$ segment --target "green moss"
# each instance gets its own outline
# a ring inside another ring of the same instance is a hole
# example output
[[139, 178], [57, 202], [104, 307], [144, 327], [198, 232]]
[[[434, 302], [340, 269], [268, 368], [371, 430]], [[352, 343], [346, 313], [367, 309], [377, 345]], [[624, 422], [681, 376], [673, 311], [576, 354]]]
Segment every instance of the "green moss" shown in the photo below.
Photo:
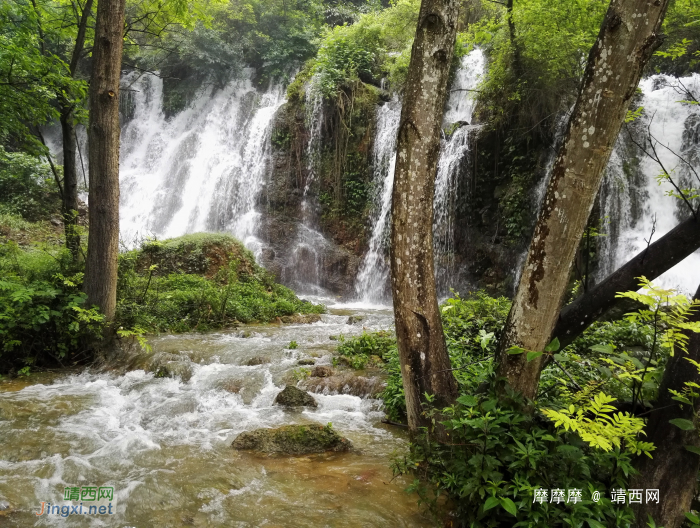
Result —
[[350, 441], [342, 437], [328, 424], [327, 426], [313, 425], [289, 425], [274, 429], [260, 429], [240, 434], [233, 442], [232, 447], [241, 450], [252, 450], [264, 453], [276, 453], [292, 455], [299, 455], [332, 451], [348, 451], [352, 446]]

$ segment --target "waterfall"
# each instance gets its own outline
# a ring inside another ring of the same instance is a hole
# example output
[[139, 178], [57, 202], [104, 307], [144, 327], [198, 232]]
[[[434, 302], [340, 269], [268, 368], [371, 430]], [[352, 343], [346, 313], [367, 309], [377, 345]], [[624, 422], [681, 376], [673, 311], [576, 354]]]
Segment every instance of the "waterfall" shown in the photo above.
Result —
[[[651, 235], [653, 243], [688, 216], [682, 201], [665, 193], [673, 189], [668, 182], [658, 183], [656, 178], [662, 171], [658, 164], [642, 152], [634, 143], [643, 144], [647, 133], [651, 133], [659, 157], [664, 166], [681, 188], [700, 187], [700, 182], [688, 163], [697, 171], [700, 166], [700, 110], [698, 106], [680, 102], [689, 99], [687, 91], [700, 98], [700, 75], [695, 75], [679, 79], [663, 75], [656, 75], [643, 80], [640, 84], [643, 94], [639, 105], [644, 108], [643, 115], [629, 126], [630, 134], [623, 128], [608, 165], [599, 199], [602, 217], [605, 221], [600, 229], [606, 236], [601, 239], [601, 254], [603, 258], [597, 273], [597, 278], [604, 278], [646, 247]], [[687, 294], [694, 293], [700, 282], [700, 252], [696, 252], [654, 281], [665, 288], [677, 288]]]
[[[449, 293], [448, 288], [454, 276], [454, 228], [455, 200], [460, 172], [465, 166], [465, 158], [469, 150], [469, 134], [473, 127], [470, 123], [476, 98], [473, 91], [483, 72], [485, 62], [483, 51], [476, 49], [464, 57], [453, 81], [443, 120], [443, 128], [452, 129], [449, 137], [443, 138], [435, 185], [434, 218], [436, 277], [439, 295], [443, 296]], [[370, 303], [386, 302], [391, 296], [388, 289], [389, 267], [388, 262], [391, 195], [393, 186], [396, 139], [400, 115], [400, 103], [396, 100], [381, 106], [377, 113], [377, 132], [374, 145], [373, 162], [375, 196], [373, 212], [371, 216], [372, 233], [370, 237], [369, 248], [356, 279], [355, 289], [357, 298], [363, 302]]]
[[130, 85], [129, 104], [133, 118], [123, 126], [121, 138], [121, 230], [127, 246], [148, 234], [171, 237], [198, 231], [228, 231], [252, 247], [257, 246], [254, 236], [259, 214], [254, 207], [268, 175], [271, 125], [275, 112], [284, 102], [284, 92], [280, 86], [271, 85], [263, 95], [253, 88], [248, 71], [248, 78], [230, 83], [222, 89], [205, 88], [200, 90], [192, 105], [168, 120], [163, 111], [163, 80], [154, 75], [131, 73], [123, 80]]
[[391, 294], [388, 288], [390, 271], [387, 257], [389, 245], [389, 223], [396, 154], [397, 137], [401, 108], [397, 97], [390, 102], [383, 105], [377, 110], [377, 121], [373, 152], [373, 179], [374, 191], [372, 223], [373, 227], [368, 250], [357, 276], [355, 287], [357, 297], [364, 303], [380, 303]]

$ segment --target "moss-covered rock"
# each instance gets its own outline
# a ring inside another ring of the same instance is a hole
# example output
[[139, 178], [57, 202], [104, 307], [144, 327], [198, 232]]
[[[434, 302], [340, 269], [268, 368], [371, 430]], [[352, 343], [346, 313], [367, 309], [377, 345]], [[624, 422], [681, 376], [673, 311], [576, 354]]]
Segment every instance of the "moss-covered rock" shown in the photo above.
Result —
[[276, 397], [274, 402], [285, 407], [297, 407], [306, 406], [315, 408], [318, 404], [312, 396], [306, 392], [292, 385], [287, 385]]
[[292, 455], [302, 455], [329, 451], [340, 452], [348, 451], [352, 446], [351, 442], [337, 433], [331, 426], [309, 425], [289, 425], [274, 429], [258, 429], [253, 431], [241, 433], [233, 442], [232, 447], [239, 450], [251, 450], [263, 453], [276, 453]]
[[279, 319], [284, 323], [291, 324], [309, 324], [317, 322], [321, 320], [320, 314], [316, 313], [312, 313], [308, 314], [296, 314], [288, 316], [283, 316]]

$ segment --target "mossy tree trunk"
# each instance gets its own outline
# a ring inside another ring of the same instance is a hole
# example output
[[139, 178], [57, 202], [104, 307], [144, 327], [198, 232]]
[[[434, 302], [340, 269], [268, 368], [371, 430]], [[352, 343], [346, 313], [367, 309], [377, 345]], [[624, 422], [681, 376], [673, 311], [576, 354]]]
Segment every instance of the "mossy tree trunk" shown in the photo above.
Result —
[[612, 0], [602, 24], [598, 38], [590, 53], [579, 94], [564, 140], [555, 162], [514, 301], [506, 325], [497, 356], [497, 373], [514, 389], [528, 398], [536, 397], [544, 355], [528, 363], [525, 354], [508, 355], [508, 348], [515, 346], [534, 351], [542, 351], [550, 340], [566, 291], [574, 258], [601, 182], [603, 172], [646, 63], [660, 42], [658, 34], [669, 0]]
[[89, 304], [98, 306], [108, 322], [113, 320], [116, 307], [117, 267], [119, 226], [119, 141], [120, 137], [119, 114], [119, 90], [125, 11], [125, 0], [99, 0], [97, 11], [94, 44], [92, 58], [93, 68], [89, 93], [90, 110], [89, 123], [89, 160], [90, 170], [89, 193], [89, 227], [88, 250], [84, 286]]
[[434, 188], [440, 145], [440, 131], [447, 94], [447, 86], [457, 29], [459, 3], [455, 0], [423, 0], [412, 50], [398, 134], [397, 157], [392, 197], [391, 252], [391, 277], [397, 340], [407, 407], [409, 430], [415, 434], [421, 426], [428, 425], [422, 411], [423, 394], [434, 395], [437, 407], [451, 403], [457, 395], [456, 382], [451, 372], [437, 300], [434, 272], [432, 227]]
[[[686, 382], [700, 384], [700, 372], [688, 359], [700, 362], [700, 333], [689, 333], [688, 354], [677, 352], [667, 363], [659, 390], [659, 396], [655, 408], [650, 414], [645, 430], [647, 434], [645, 440], [654, 443], [653, 459], [640, 457], [635, 467], [638, 471], [630, 485], [630, 489], [658, 489], [660, 494], [658, 503], [646, 501], [646, 496], [643, 504], [634, 505], [635, 515], [635, 528], [646, 528], [649, 515], [653, 518], [657, 526], [668, 528], [679, 528], [685, 520], [685, 512], [689, 511], [697, 488], [697, 478], [700, 467], [700, 455], [690, 452], [686, 446], [700, 450], [700, 437], [697, 430], [700, 425], [697, 414], [700, 409], [700, 402], [696, 399], [693, 405], [679, 405], [670, 391], [683, 392]], [[695, 424], [695, 429], [683, 430], [669, 422], [674, 419], [687, 420]], [[700, 312], [696, 311], [690, 319], [700, 322]], [[700, 286], [694, 298], [700, 300]]]

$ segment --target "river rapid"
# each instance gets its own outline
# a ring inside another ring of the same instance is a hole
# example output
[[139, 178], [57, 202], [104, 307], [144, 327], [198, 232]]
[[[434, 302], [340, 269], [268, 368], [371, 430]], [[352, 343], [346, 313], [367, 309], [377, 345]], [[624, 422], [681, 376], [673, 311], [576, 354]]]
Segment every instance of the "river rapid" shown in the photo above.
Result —
[[[407, 451], [407, 438], [401, 429], [383, 424], [381, 401], [344, 394], [314, 394], [319, 408], [292, 412], [273, 404], [274, 397], [292, 377], [300, 359], [313, 358], [317, 364], [330, 364], [336, 343], [330, 336], [359, 334], [364, 329], [388, 329], [394, 324], [390, 309], [334, 306], [316, 324], [256, 325], [216, 333], [168, 335], [151, 339], [154, 354], [175, 353], [193, 374], [187, 383], [178, 378], [160, 378], [142, 369], [123, 373], [32, 374], [27, 378], [0, 381], [0, 526], [15, 527], [67, 526], [72, 527], [317, 527], [432, 526], [417, 504], [417, 496], [406, 494], [407, 479], [391, 479], [390, 460]], [[230, 443], [243, 431], [290, 424], [329, 423], [355, 445], [351, 452], [296, 457], [260, 455], [233, 450]], [[64, 488], [113, 487], [113, 500], [86, 501], [64, 500]], [[77, 506], [76, 513], [92, 505], [111, 505], [112, 514], [40, 514], [43, 504]], [[245, 366], [253, 357], [270, 358], [270, 363]], [[347, 324], [350, 314], [365, 317], [361, 324]], [[296, 349], [288, 348], [291, 341], [299, 343]]]

